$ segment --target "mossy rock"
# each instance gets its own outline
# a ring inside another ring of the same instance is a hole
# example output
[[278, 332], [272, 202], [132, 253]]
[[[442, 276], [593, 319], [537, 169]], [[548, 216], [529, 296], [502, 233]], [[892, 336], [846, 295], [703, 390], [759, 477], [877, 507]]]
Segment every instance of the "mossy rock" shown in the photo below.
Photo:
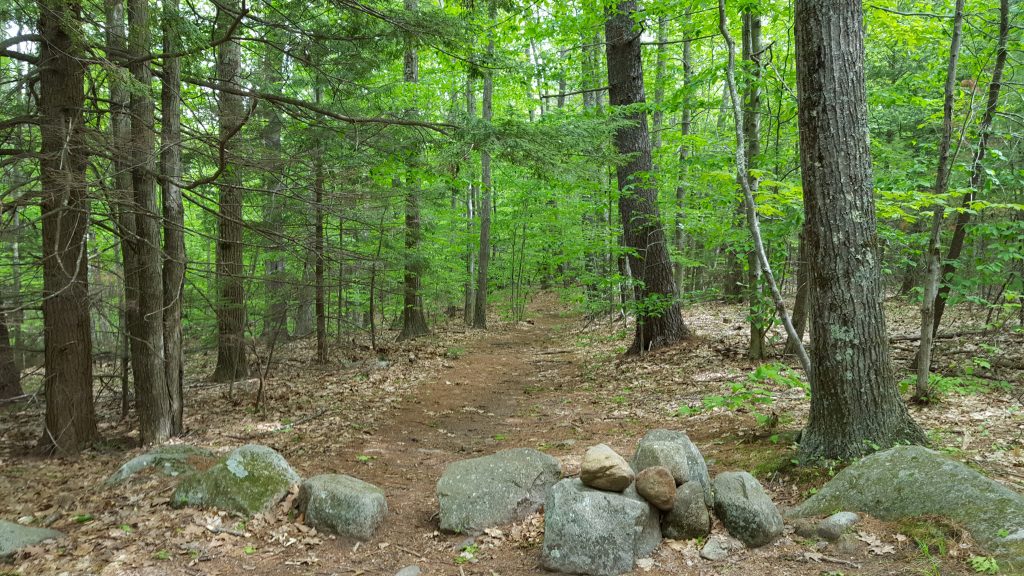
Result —
[[14, 523], [0, 520], [0, 559], [9, 556], [20, 549], [51, 539], [58, 539], [64, 537], [62, 533], [54, 530], [24, 526]]
[[1024, 571], [1024, 496], [960, 463], [949, 459], [935, 451], [915, 446], [899, 446], [864, 458], [846, 468], [808, 500], [788, 512], [787, 516], [796, 518], [829, 514], [837, 510], [864, 512], [885, 520], [899, 520], [924, 516], [942, 516], [967, 529], [975, 540], [988, 549], [997, 559], [1001, 567], [1015, 574]]
[[183, 478], [172, 496], [172, 505], [176, 507], [190, 506], [204, 508], [216, 508], [233, 512], [246, 516], [251, 516], [268, 510], [284, 497], [292, 485], [298, 484], [302, 480], [280, 454], [269, 447], [258, 445], [246, 445], [236, 449], [208, 470], [196, 472]]
[[155, 448], [149, 452], [135, 457], [125, 463], [104, 482], [108, 485], [116, 485], [147, 469], [169, 477], [176, 477], [207, 468], [216, 461], [216, 456], [209, 450], [188, 445], [163, 445]]

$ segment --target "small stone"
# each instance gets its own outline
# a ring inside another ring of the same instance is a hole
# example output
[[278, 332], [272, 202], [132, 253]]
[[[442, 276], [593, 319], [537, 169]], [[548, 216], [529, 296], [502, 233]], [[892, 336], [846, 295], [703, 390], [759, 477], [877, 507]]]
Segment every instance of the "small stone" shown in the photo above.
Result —
[[743, 548], [743, 544], [733, 538], [727, 536], [716, 534], [709, 538], [701, 550], [700, 555], [704, 559], [712, 561], [720, 561], [726, 559], [732, 552]]
[[5, 521], [0, 521], [0, 558], [10, 555], [19, 549], [39, 543], [46, 540], [62, 538], [63, 534], [53, 530], [28, 527]]
[[817, 523], [812, 520], [804, 519], [797, 519], [792, 522], [792, 525], [796, 534], [803, 538], [812, 539], [817, 537], [817, 530], [818, 526]]
[[[671, 446], [659, 446], [655, 451], [664, 452], [669, 461], [673, 462], [677, 461], [676, 454], [681, 453], [685, 461], [688, 474], [684, 476], [676, 476], [676, 482], [678, 486], [688, 481], [698, 481], [703, 489], [705, 504], [709, 508], [713, 506], [713, 498], [710, 479], [706, 463], [699, 450], [683, 431], [661, 429], [655, 429], [648, 432], [639, 443], [633, 461], [634, 469], [638, 471], [647, 466], [644, 454], [647, 450], [645, 446], [660, 443], [667, 443]], [[671, 465], [664, 464], [676, 475], [677, 470]]]
[[664, 511], [672, 510], [676, 499], [676, 489], [675, 480], [668, 468], [661, 466], [654, 466], [643, 470], [636, 477], [636, 489], [639, 494], [658, 509]]
[[623, 457], [606, 445], [600, 444], [587, 449], [581, 464], [580, 479], [586, 486], [602, 490], [617, 492], [622, 492], [633, 482], [635, 475], [632, 469]]
[[859, 520], [859, 516], [852, 512], [838, 512], [818, 523], [817, 528], [817, 535], [831, 542], [838, 540], [848, 529], [856, 524]]
[[841, 535], [833, 545], [837, 555], [848, 557], [855, 557], [860, 555], [864, 545], [854, 534], [846, 533]]
[[711, 521], [709, 511], [704, 502], [702, 485], [697, 481], [689, 481], [676, 489], [675, 503], [672, 509], [662, 520], [662, 527], [663, 535], [667, 538], [679, 540], [685, 540], [704, 537], [710, 533]]
[[418, 565], [411, 565], [403, 568], [398, 571], [394, 576], [420, 576], [422, 572]]
[[302, 482], [297, 499], [299, 510], [304, 513], [306, 523], [320, 531], [365, 540], [369, 539], [386, 516], [387, 506], [384, 494], [378, 487], [350, 476], [333, 474], [325, 474], [310, 478]]
[[715, 499], [714, 510], [729, 532], [750, 548], [765, 545], [781, 535], [784, 527], [782, 516], [761, 485], [753, 476], [746, 472], [725, 472], [715, 477], [713, 484]]

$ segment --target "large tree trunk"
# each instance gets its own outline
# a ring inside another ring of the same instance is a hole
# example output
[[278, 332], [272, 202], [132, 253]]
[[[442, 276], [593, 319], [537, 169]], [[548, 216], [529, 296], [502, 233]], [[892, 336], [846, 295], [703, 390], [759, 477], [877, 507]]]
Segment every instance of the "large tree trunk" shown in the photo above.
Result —
[[[137, 240], [132, 178], [131, 121], [129, 110], [130, 93], [121, 73], [110, 75], [109, 82], [111, 147], [113, 175], [112, 179], [113, 187], [109, 204], [114, 215], [119, 239], [123, 281], [123, 301], [119, 309], [119, 328], [122, 332], [120, 345], [121, 387], [122, 400], [121, 411], [122, 418], [127, 418], [131, 406], [129, 373], [132, 359], [131, 350], [132, 335], [138, 331], [138, 289]], [[127, 54], [127, 40], [123, 0], [106, 0], [105, 5], [107, 57], [112, 63], [122, 63]]]
[[84, 99], [84, 66], [80, 60], [82, 48], [79, 3], [60, 0], [40, 0], [38, 4], [40, 44], [39, 67], [39, 110], [42, 141], [40, 167], [42, 190], [43, 312], [45, 347], [44, 355], [46, 408], [45, 429], [41, 442], [44, 450], [62, 455], [76, 454], [97, 437], [92, 385], [92, 350], [88, 282], [88, 252], [86, 248], [86, 233], [89, 223], [89, 207], [85, 174], [88, 158], [85, 150], [83, 113]]
[[[480, 237], [478, 259], [476, 297], [473, 326], [477, 328], [487, 328], [488, 269], [491, 251], [490, 233], [493, 190], [491, 168], [491, 155], [489, 150], [485, 148], [481, 152], [481, 174], [482, 196], [480, 208]], [[487, 69], [484, 74], [482, 113], [483, 121], [490, 124], [493, 114], [493, 70]], [[488, 7], [490, 22], [495, 23], [497, 13], [496, 0], [489, 0]], [[494, 54], [495, 46], [492, 31], [489, 35], [487, 52], [490, 57]]]
[[[322, 364], [327, 362], [326, 310], [325, 285], [324, 230], [324, 217], [323, 196], [325, 175], [323, 165], [323, 146], [318, 143], [314, 155], [314, 180], [313, 184], [314, 198], [314, 234], [313, 253], [314, 261], [315, 309], [317, 362]], [[320, 102], [320, 90], [316, 88], [316, 101]]]
[[[418, 176], [414, 173], [422, 161], [422, 153], [417, 149], [412, 154], [412, 165], [405, 178], [405, 258], [403, 292], [402, 328], [398, 340], [413, 339], [430, 333], [424, 314], [421, 290], [423, 276], [425, 269], [425, 258], [420, 252], [421, 237], [419, 198], [421, 193]], [[404, 58], [403, 75], [404, 82], [415, 85], [419, 80], [418, 54], [414, 44], [410, 41], [407, 45]], [[412, 13], [417, 10], [417, 0], [405, 0], [405, 11]], [[416, 109], [407, 110], [407, 115], [414, 118], [419, 115]]]
[[163, 312], [164, 308], [162, 270], [161, 225], [156, 197], [155, 162], [154, 104], [151, 94], [150, 47], [149, 0], [128, 0], [130, 72], [140, 87], [132, 92], [130, 100], [132, 149], [132, 178], [134, 193], [134, 214], [136, 226], [136, 264], [138, 268], [138, 300], [139, 313], [131, 344], [136, 402], [142, 444], [165, 442], [171, 436], [171, 412], [170, 397], [164, 378]]
[[[477, 199], [479, 195], [479, 186], [476, 179], [476, 172], [473, 161], [472, 148], [467, 153], [468, 176], [469, 184], [466, 190], [466, 213], [467, 243], [465, 256], [467, 277], [464, 287], [464, 322], [467, 326], [472, 324], [475, 317], [476, 289], [476, 281], [475, 274], [476, 266], [475, 243], [471, 240], [475, 221]], [[472, 121], [476, 116], [475, 82], [471, 71], [467, 71], [465, 94], [467, 117]]]
[[[245, 345], [245, 332], [246, 316], [243, 280], [243, 224], [241, 176], [233, 146], [230, 139], [243, 121], [244, 105], [241, 96], [221, 89], [218, 93], [219, 105], [219, 132], [227, 165], [220, 178], [216, 274], [218, 287], [217, 313], [218, 319], [218, 358], [213, 380], [220, 382], [234, 381], [247, 377], [249, 373]], [[238, 89], [241, 65], [241, 49], [238, 40], [229, 40], [217, 46], [217, 71], [219, 84], [229, 88]], [[231, 0], [220, 11], [218, 26], [221, 34], [226, 34], [238, 11], [238, 0]]]
[[[161, 101], [162, 115], [161, 154], [160, 163], [164, 225], [164, 265], [163, 269], [165, 382], [170, 396], [172, 435], [178, 436], [184, 434], [183, 411], [184, 406], [183, 387], [182, 303], [186, 261], [182, 192], [178, 184], [182, 173], [181, 154], [181, 139], [180, 60], [176, 57], [164, 58]], [[163, 0], [163, 50], [171, 55], [179, 50], [180, 44], [175, 23], [178, 15], [179, 0]]]
[[957, 263], [964, 245], [971, 216], [970, 208], [974, 201], [976, 193], [982, 188], [986, 174], [984, 164], [988, 148], [988, 141], [991, 135], [991, 127], [997, 111], [1004, 69], [1008, 57], [1009, 15], [1009, 0], [1000, 0], [1000, 30], [996, 58], [990, 83], [986, 108], [979, 129], [979, 138], [973, 161], [973, 166], [969, 189], [963, 198], [962, 205], [964, 209], [958, 213], [953, 234], [941, 273], [941, 278], [946, 280], [939, 289], [935, 297], [934, 307], [933, 334], [937, 332], [943, 316], [950, 291], [949, 280], [956, 271]]
[[[625, 243], [630, 249], [629, 262], [631, 272], [639, 280], [635, 338], [628, 352], [639, 353], [675, 342], [689, 336], [689, 331], [682, 318], [665, 235], [659, 216], [656, 187], [646, 181], [652, 171], [651, 145], [645, 112], [636, 112], [625, 116], [631, 123], [616, 130], [615, 141], [618, 152], [629, 160], [617, 168], [619, 191], [619, 208]], [[637, 8], [635, 0], [625, 0], [608, 13], [605, 28], [610, 103], [613, 107], [645, 103], [641, 58], [640, 33], [631, 19]]]
[[872, 182], [864, 72], [864, 36], [861, 0], [796, 0], [795, 27], [800, 144], [805, 210], [808, 223], [806, 243], [812, 294], [811, 339], [814, 343], [814, 360], [810, 375], [812, 389], [811, 408], [799, 451], [805, 459], [847, 459], [901, 442], [926, 442], [922, 430], [912, 421], [896, 387], [886, 329]]

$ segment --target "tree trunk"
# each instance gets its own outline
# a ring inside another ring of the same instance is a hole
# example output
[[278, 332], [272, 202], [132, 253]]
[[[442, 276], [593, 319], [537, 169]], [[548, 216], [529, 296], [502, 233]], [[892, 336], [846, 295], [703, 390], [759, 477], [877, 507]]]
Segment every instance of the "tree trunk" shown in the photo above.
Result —
[[45, 370], [44, 387], [46, 398], [45, 430], [41, 442], [42, 449], [61, 455], [74, 455], [97, 438], [92, 385], [92, 350], [88, 282], [88, 254], [85, 235], [90, 221], [85, 170], [88, 162], [84, 139], [84, 66], [80, 60], [82, 49], [79, 3], [60, 0], [39, 0], [39, 110], [42, 141], [40, 166], [42, 219], [44, 358]]
[[15, 356], [11, 343], [6, 310], [0, 313], [0, 401], [24, 395], [20, 380], [20, 373], [15, 362]]
[[[180, 60], [176, 57], [164, 58], [161, 101], [162, 115], [161, 154], [160, 163], [164, 225], [164, 259], [163, 270], [165, 383], [169, 392], [171, 408], [171, 432], [175, 437], [184, 434], [183, 411], [184, 405], [183, 386], [182, 303], [186, 262], [186, 255], [184, 239], [184, 213], [181, 189], [178, 185], [182, 173], [181, 154], [181, 102], [180, 98], [181, 80]], [[163, 51], [173, 54], [180, 50], [179, 33], [175, 25], [178, 14], [179, 0], [162, 0]]]
[[969, 209], [974, 202], [976, 193], [982, 188], [986, 174], [984, 166], [992, 124], [998, 109], [998, 103], [1004, 69], [1008, 57], [1009, 15], [1009, 0], [1000, 0], [1000, 28], [996, 59], [989, 87], [986, 109], [979, 127], [979, 139], [973, 161], [973, 168], [968, 191], [963, 198], [962, 205], [965, 209], [959, 212], [956, 220], [954, 232], [941, 273], [941, 278], [945, 280], [941, 285], [935, 297], [934, 308], [933, 333], [937, 333], [944, 313], [950, 290], [949, 281], [957, 268], [957, 263], [964, 245], [971, 214]]
[[811, 408], [799, 451], [804, 459], [847, 459], [901, 442], [925, 443], [925, 435], [909, 415], [896, 387], [885, 323], [868, 134], [866, 94], [864, 75], [864, 35], [861, 0], [797, 0], [795, 7], [795, 32], [801, 160], [807, 229], [806, 245], [810, 268], [810, 288], [813, 293], [811, 335], [814, 346], [814, 360], [809, 379], [812, 387]]
[[[686, 245], [683, 212], [688, 190], [688, 169], [689, 147], [687, 140], [690, 133], [692, 118], [690, 92], [692, 88], [692, 55], [691, 42], [687, 31], [687, 38], [683, 43], [683, 103], [680, 122], [680, 132], [682, 139], [679, 149], [680, 178], [675, 191], [675, 196], [673, 237], [675, 247], [681, 257], [685, 253]], [[674, 271], [677, 294], [681, 297], [684, 291], [683, 283], [685, 269], [681, 261], [674, 264]], [[684, 19], [685, 24], [684, 29], [688, 30], [690, 19], [690, 14], [687, 10]]]
[[[317, 363], [324, 364], [327, 360], [326, 307], [325, 296], [324, 233], [324, 226], [323, 191], [324, 187], [323, 146], [318, 143], [314, 155], [314, 181], [313, 185], [315, 213], [314, 240], [314, 271]], [[320, 90], [316, 88], [316, 102], [320, 102]]]
[[798, 341], [801, 342], [805, 332], [810, 304], [810, 285], [808, 281], [809, 272], [809, 265], [807, 261], [805, 245], [806, 226], [802, 226], [799, 238], [797, 264], [797, 291], [792, 314], [792, 322], [797, 338], [787, 337], [784, 351], [784, 355], [797, 355]]
[[[635, 338], [628, 352], [635, 354], [673, 343], [689, 336], [689, 331], [683, 320], [674, 282], [671, 260], [658, 211], [656, 187], [647, 181], [652, 171], [651, 147], [645, 112], [634, 112], [625, 117], [632, 123], [618, 129], [614, 137], [618, 153], [630, 159], [617, 167], [619, 191], [619, 208], [625, 242], [630, 249], [629, 259], [630, 271], [639, 279]], [[632, 19], [637, 7], [635, 0], [626, 0], [609, 10], [605, 26], [610, 105], [625, 106], [645, 103], [641, 57], [640, 34]]]
[[[473, 165], [473, 156], [471, 148], [467, 155], [469, 185], [466, 190], [466, 213], [467, 243], [465, 256], [467, 277], [464, 287], [464, 322], [467, 326], [472, 325], [475, 315], [476, 290], [475, 275], [476, 266], [474, 250], [475, 246], [472, 237], [476, 215], [475, 207], [479, 193], [479, 186], [476, 180], [476, 171]], [[470, 121], [474, 120], [476, 116], [475, 85], [472, 72], [468, 71], [466, 80], [465, 93], [467, 116]]]
[[[482, 196], [480, 208], [480, 239], [478, 257], [477, 284], [473, 326], [477, 328], [486, 328], [487, 322], [488, 270], [491, 250], [490, 231], [491, 225], [492, 193], [491, 155], [489, 149], [485, 148], [481, 150], [481, 174]], [[491, 123], [493, 115], [493, 70], [487, 69], [484, 74], [482, 115], [484, 123]], [[495, 0], [489, 0], [488, 5], [489, 18], [492, 23], [496, 22], [497, 9]], [[492, 30], [489, 34], [487, 52], [488, 56], [494, 56], [495, 44]]]
[[[281, 233], [285, 228], [286, 199], [281, 193], [284, 188], [283, 169], [282, 135], [283, 123], [278, 108], [270, 106], [263, 109], [265, 124], [261, 133], [265, 157], [263, 161], [264, 174], [263, 181], [264, 194], [268, 197], [264, 200], [262, 215], [263, 223], [270, 231], [268, 253], [264, 259], [264, 284], [266, 295], [266, 311], [263, 318], [262, 339], [272, 344], [280, 339], [288, 339], [288, 303], [291, 290], [287, 280], [286, 259], [282, 253], [287, 249]], [[284, 63], [282, 50], [267, 46], [261, 60], [261, 79], [267, 92], [276, 95], [281, 94], [282, 74]], [[284, 45], [285, 41], [280, 30], [271, 30], [271, 44]]]
[[132, 91], [130, 100], [132, 153], [132, 180], [134, 192], [134, 215], [137, 238], [135, 262], [138, 268], [138, 317], [132, 339], [133, 372], [141, 440], [144, 445], [165, 442], [171, 435], [171, 412], [170, 395], [164, 379], [163, 313], [164, 309], [161, 240], [161, 225], [156, 197], [154, 107], [151, 91], [150, 49], [149, 0], [128, 0], [129, 35], [128, 42], [129, 70], [140, 87]]
[[[218, 319], [218, 358], [213, 380], [220, 382], [232, 382], [247, 377], [249, 373], [245, 345], [246, 312], [243, 279], [243, 216], [242, 205], [243, 195], [240, 169], [237, 165], [237, 155], [231, 137], [243, 121], [244, 107], [242, 97], [225, 90], [219, 90], [219, 132], [226, 164], [219, 183], [218, 239], [216, 257], [216, 269], [218, 289], [217, 313]], [[238, 40], [231, 39], [217, 46], [217, 68], [218, 82], [226, 88], [239, 88], [241, 63], [241, 49]], [[218, 30], [224, 35], [236, 17], [239, 5], [238, 0], [230, 0], [219, 12]]]
[[[745, 152], [748, 170], [748, 180], [752, 195], [756, 196], [759, 185], [759, 179], [749, 174], [749, 169], [757, 168], [760, 154], [761, 112], [761, 94], [760, 90], [761, 72], [761, 17], [746, 9], [742, 15], [742, 57], [746, 70], [744, 89], [743, 129], [745, 142]], [[768, 319], [761, 306], [761, 279], [762, 269], [756, 251], [752, 250], [747, 253], [748, 269], [748, 278], [747, 287], [750, 320], [749, 333], [748, 358], [755, 360], [763, 360], [766, 355], [764, 337], [767, 329]]]
[[[402, 328], [398, 340], [412, 339], [430, 334], [424, 314], [421, 290], [422, 278], [425, 271], [425, 257], [420, 253], [421, 235], [419, 197], [421, 193], [419, 181], [416, 171], [423, 160], [421, 151], [417, 148], [412, 154], [412, 165], [407, 173], [405, 181], [405, 262], [403, 282], [403, 291]], [[410, 84], [418, 84], [418, 53], [411, 39], [407, 45], [404, 58], [403, 81]], [[417, 10], [417, 0], [405, 0], [405, 10], [411, 14]], [[407, 111], [409, 118], [418, 118], [418, 111], [414, 108]]]

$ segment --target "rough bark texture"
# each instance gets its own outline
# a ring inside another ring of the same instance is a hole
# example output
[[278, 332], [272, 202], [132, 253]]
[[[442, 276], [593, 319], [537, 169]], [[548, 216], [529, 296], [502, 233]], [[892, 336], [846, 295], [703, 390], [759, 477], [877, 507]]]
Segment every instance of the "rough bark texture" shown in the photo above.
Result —
[[39, 109], [42, 140], [40, 165], [43, 250], [43, 300], [46, 415], [41, 445], [44, 450], [61, 455], [74, 455], [97, 438], [97, 432], [92, 390], [92, 351], [88, 283], [88, 254], [86, 243], [89, 213], [85, 172], [87, 161], [84, 139], [83, 107], [84, 103], [84, 67], [80, 62], [80, 4], [61, 0], [40, 0], [38, 4], [40, 44], [39, 67]]
[[[761, 98], [760, 84], [761, 78], [761, 16], [746, 10], [742, 15], [742, 58], [746, 72], [744, 83], [743, 106], [743, 129], [745, 140], [745, 151], [748, 169], [757, 168], [760, 154]], [[755, 360], [765, 359], [766, 352], [764, 338], [766, 330], [767, 319], [761, 309], [761, 265], [754, 250], [747, 253], [748, 269], [748, 277], [747, 288], [750, 320], [749, 333], [748, 358]], [[759, 179], [748, 174], [748, 180], [752, 193], [756, 196], [759, 185]]]
[[[480, 207], [480, 235], [478, 259], [476, 298], [474, 309], [473, 327], [486, 328], [488, 285], [488, 269], [491, 250], [490, 236], [492, 197], [493, 192], [491, 168], [491, 154], [485, 147], [481, 152], [481, 177], [482, 195]], [[482, 112], [483, 121], [489, 123], [493, 116], [493, 73], [489, 68], [484, 74]], [[496, 0], [489, 0], [488, 7], [490, 21], [495, 22], [497, 13]], [[488, 41], [487, 54], [493, 55], [495, 47], [492, 31]]]
[[[184, 434], [183, 410], [184, 406], [183, 385], [182, 300], [186, 262], [184, 235], [184, 214], [181, 190], [177, 183], [181, 176], [181, 140], [180, 59], [172, 57], [164, 59], [161, 101], [162, 112], [160, 165], [164, 224], [164, 259], [163, 270], [165, 383], [169, 392], [171, 408], [171, 434], [177, 436]], [[180, 44], [175, 26], [179, 4], [178, 0], [163, 0], [163, 50], [172, 54], [178, 51]]]
[[[1000, 0], [1000, 30], [996, 58], [990, 83], [985, 111], [979, 129], [979, 138], [973, 161], [972, 175], [968, 192], [964, 195], [962, 205], [965, 209], [958, 213], [953, 236], [950, 241], [948, 252], [941, 273], [941, 278], [948, 279], [956, 272], [957, 263], [964, 245], [971, 214], [967, 209], [974, 203], [976, 192], [982, 188], [986, 174], [983, 164], [986, 158], [992, 123], [998, 109], [999, 94], [1001, 90], [1003, 73], [1008, 56], [1008, 41], [1010, 25], [1009, 12], [1009, 0]], [[933, 333], [937, 333], [946, 305], [950, 291], [949, 283], [943, 283], [935, 296], [933, 327]]]
[[[243, 97], [222, 89], [218, 93], [219, 107], [219, 132], [227, 163], [221, 175], [219, 189], [218, 241], [216, 255], [216, 269], [218, 289], [217, 311], [218, 321], [218, 357], [213, 379], [219, 382], [236, 381], [249, 375], [245, 346], [245, 329], [246, 317], [243, 281], [242, 208], [243, 195], [240, 174], [230, 137], [243, 120]], [[217, 65], [218, 83], [233, 89], [239, 85], [241, 50], [238, 41], [230, 40], [219, 45], [217, 49]], [[237, 0], [226, 3], [228, 10], [221, 9], [218, 29], [225, 33], [238, 8]]]
[[[618, 129], [615, 135], [616, 150], [628, 160], [617, 168], [619, 191], [619, 208], [625, 243], [630, 250], [629, 263], [631, 272], [640, 282], [638, 293], [639, 297], [635, 337], [628, 352], [639, 353], [675, 342], [689, 336], [689, 331], [681, 316], [665, 234], [659, 217], [656, 188], [650, 180], [652, 172], [651, 144], [648, 132], [646, 115], [642, 112], [630, 112], [625, 116], [631, 123]], [[610, 105], [625, 106], [645, 103], [640, 45], [640, 30], [633, 24], [632, 15], [636, 10], [636, 3], [631, 0], [622, 2], [609, 12], [605, 25]]]
[[806, 246], [811, 272], [809, 281], [814, 294], [811, 323], [814, 358], [810, 376], [812, 397], [808, 423], [801, 440], [801, 455], [808, 459], [847, 459], [900, 442], [925, 442], [924, 434], [908, 414], [895, 383], [882, 305], [883, 299], [872, 182], [864, 73], [864, 34], [860, 0], [797, 0], [795, 7], [795, 31], [801, 159], [807, 229]]
[[20, 381], [20, 373], [16, 365], [14, 351], [11, 342], [6, 312], [0, 312], [0, 401], [21, 396], [23, 392]]
[[[317, 362], [322, 364], [327, 362], [326, 306], [325, 291], [324, 227], [323, 191], [325, 177], [323, 165], [323, 148], [319, 146], [315, 152], [314, 163], [314, 184], [313, 182], [315, 211], [314, 242], [314, 273], [315, 295], [316, 338]], [[319, 91], [317, 91], [317, 101], [319, 101]]]
[[[689, 147], [686, 141], [690, 133], [692, 120], [691, 104], [689, 92], [692, 88], [692, 55], [691, 40], [687, 38], [683, 43], [683, 103], [680, 120], [680, 131], [682, 138], [678, 153], [681, 170], [680, 178], [675, 191], [674, 245], [679, 254], [685, 254], [686, 240], [684, 233], [684, 207], [688, 190], [688, 169]], [[674, 264], [674, 273], [678, 294], [682, 296], [685, 269], [681, 262]], [[685, 19], [687, 31], [690, 23], [690, 14], [686, 12]]]
[[[469, 184], [466, 190], [466, 213], [467, 243], [465, 256], [467, 277], [464, 287], [464, 324], [472, 325], [475, 315], [474, 311], [476, 299], [475, 283], [476, 257], [474, 253], [475, 244], [472, 240], [476, 212], [475, 208], [479, 194], [479, 186], [476, 179], [476, 171], [474, 167], [472, 149], [467, 151], [469, 169], [468, 174]], [[467, 116], [470, 121], [474, 120], [476, 116], [475, 83], [471, 72], [467, 72], [465, 95]]]
[[[403, 298], [402, 327], [398, 340], [410, 339], [429, 334], [429, 330], [424, 313], [421, 289], [426, 259], [420, 254], [421, 234], [419, 199], [420, 191], [419, 177], [412, 173], [408, 173], [405, 180], [405, 262], [403, 284]], [[418, 54], [415, 46], [410, 39], [406, 48], [404, 59], [404, 83], [417, 84], [419, 79]], [[405, 0], [405, 10], [414, 13], [417, 9], [417, 0]], [[417, 148], [412, 155], [414, 166], [421, 162], [421, 153]], [[419, 115], [416, 109], [407, 110], [408, 117], [414, 118]]]
[[131, 343], [137, 415], [139, 419], [142, 444], [165, 442], [171, 436], [171, 410], [170, 397], [164, 378], [163, 310], [164, 312], [160, 215], [156, 196], [155, 163], [154, 102], [150, 91], [151, 75], [148, 57], [150, 53], [149, 0], [128, 0], [130, 73], [141, 88], [131, 92], [130, 105], [132, 120], [132, 178], [134, 193], [134, 214], [137, 234], [136, 251], [138, 271], [138, 296], [139, 316]]
[[[280, 232], [286, 228], [286, 196], [281, 194], [284, 187], [283, 175], [282, 136], [283, 122], [277, 107], [270, 106], [263, 109], [265, 124], [261, 134], [265, 153], [263, 163], [265, 174], [263, 178], [264, 200], [262, 218], [270, 233], [269, 253], [264, 260], [264, 283], [266, 294], [267, 309], [263, 319], [262, 338], [269, 343], [288, 338], [288, 305], [292, 287], [287, 283], [286, 260], [282, 253], [287, 250]], [[261, 60], [261, 75], [265, 91], [275, 95], [280, 95], [283, 78], [284, 56], [280, 50], [267, 49]], [[275, 30], [271, 41], [282, 45], [286, 43], [283, 33]]]
[[805, 242], [806, 226], [803, 226], [799, 238], [797, 262], [796, 295], [792, 315], [792, 322], [797, 338], [788, 337], [784, 349], [784, 355], [797, 355], [798, 339], [802, 341], [806, 328], [809, 308], [810, 294], [808, 278], [809, 274], [809, 267], [806, 256]]

